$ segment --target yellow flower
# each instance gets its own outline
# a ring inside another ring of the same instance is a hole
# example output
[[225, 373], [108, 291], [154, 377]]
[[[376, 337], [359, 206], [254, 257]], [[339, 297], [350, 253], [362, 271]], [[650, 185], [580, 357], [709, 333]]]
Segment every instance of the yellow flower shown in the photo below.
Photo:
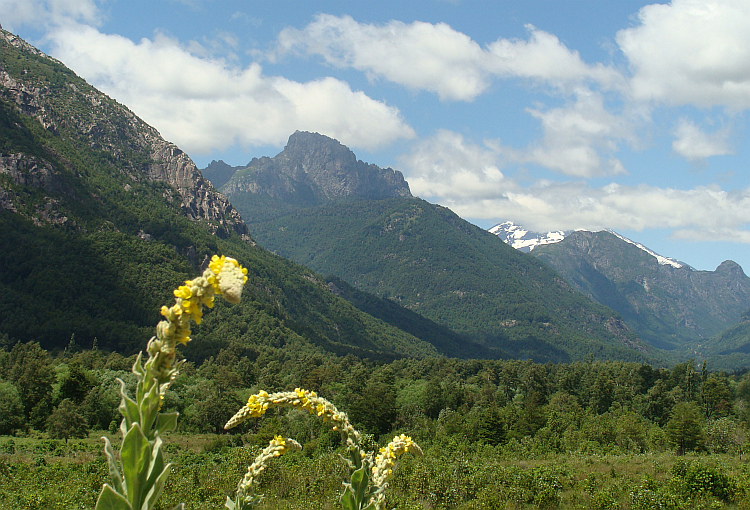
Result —
[[243, 285], [247, 282], [247, 269], [241, 266], [237, 260], [222, 255], [221, 257], [214, 255], [211, 260], [208, 271], [214, 274], [206, 277], [211, 283], [215, 293], [224, 295], [227, 300], [233, 303], [239, 302], [241, 295]]

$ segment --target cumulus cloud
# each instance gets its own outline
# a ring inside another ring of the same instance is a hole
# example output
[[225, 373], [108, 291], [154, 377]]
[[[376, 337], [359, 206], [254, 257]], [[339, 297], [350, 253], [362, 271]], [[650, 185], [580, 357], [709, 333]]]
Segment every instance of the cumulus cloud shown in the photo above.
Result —
[[729, 132], [725, 128], [712, 133], [707, 133], [701, 130], [692, 120], [682, 118], [674, 130], [675, 139], [672, 144], [672, 148], [676, 153], [685, 158], [692, 161], [703, 160], [712, 156], [731, 154], [732, 150], [728, 141]]
[[526, 162], [532, 162], [567, 175], [579, 177], [591, 177], [627, 173], [623, 165], [614, 155], [617, 151], [619, 142], [633, 140], [632, 127], [625, 117], [612, 114], [604, 106], [603, 96], [588, 90], [580, 90], [574, 103], [563, 107], [545, 110], [531, 109], [526, 110], [541, 122], [543, 137], [535, 146], [517, 154], [517, 159]]
[[725, 191], [715, 186], [698, 187], [685, 190], [644, 185], [626, 186], [613, 182], [601, 187], [592, 186], [584, 180], [568, 181], [538, 180], [527, 186], [516, 177], [507, 175], [500, 170], [508, 164], [508, 149], [494, 142], [486, 142], [481, 145], [470, 142], [458, 133], [443, 130], [420, 142], [399, 162], [414, 194], [434, 200], [450, 208], [463, 217], [481, 220], [511, 219], [533, 230], [541, 231], [580, 228], [595, 230], [607, 228], [626, 230], [641, 230], [653, 228], [676, 229], [681, 237], [711, 233], [712, 238], [740, 241], [748, 238], [747, 227], [750, 222], [750, 189]]
[[623, 78], [619, 72], [612, 68], [599, 63], [591, 65], [584, 62], [577, 51], [570, 50], [554, 35], [538, 29], [531, 25], [526, 25], [529, 35], [529, 41], [505, 39], [501, 38], [489, 45], [488, 51], [491, 56], [488, 60], [488, 69], [497, 76], [527, 78], [541, 81], [563, 88], [585, 80], [594, 82], [606, 88], [620, 88], [623, 83]]
[[91, 26], [60, 26], [48, 34], [53, 48], [52, 54], [63, 61], [92, 84], [128, 106], [146, 121], [158, 127], [164, 137], [175, 142], [189, 153], [197, 154], [224, 149], [236, 143], [248, 147], [256, 145], [281, 144], [297, 129], [317, 131], [336, 138], [348, 145], [373, 150], [401, 138], [411, 138], [415, 133], [402, 117], [398, 109], [353, 90], [344, 82], [329, 78], [300, 83], [280, 77], [266, 76], [257, 62], [243, 68], [231, 66], [224, 60], [198, 56], [175, 40], [158, 34], [152, 39], [143, 39], [137, 43], [120, 36], [103, 34]]
[[441, 99], [470, 101], [485, 91], [495, 77], [517, 77], [535, 80], [560, 87], [591, 80], [609, 88], [623, 81], [618, 72], [601, 64], [591, 66], [585, 63], [577, 52], [569, 50], [553, 35], [527, 25], [530, 34], [529, 41], [520, 40], [499, 39], [483, 49], [468, 36], [455, 30], [445, 23], [432, 24], [418, 21], [408, 24], [396, 20], [380, 25], [360, 23], [348, 16], [337, 16], [321, 14], [303, 29], [287, 28], [280, 33], [276, 52], [280, 55], [293, 51], [320, 56], [331, 65], [339, 67], [350, 67], [366, 73], [371, 78], [382, 78], [415, 90], [425, 90], [436, 93]]
[[633, 74], [631, 83], [633, 98], [660, 101], [673, 104], [691, 104], [704, 107], [721, 106], [737, 109], [750, 108], [750, 3], [745, 0], [674, 0], [668, 4], [651, 4], [640, 9], [636, 26], [618, 32], [616, 38], [618, 45], [629, 61]]
[[471, 200], [479, 200], [496, 196], [501, 193], [506, 180], [498, 166], [498, 156], [496, 151], [487, 147], [467, 142], [461, 134], [446, 130], [440, 130], [435, 136], [424, 139], [417, 143], [410, 153], [401, 158], [401, 163], [407, 170], [407, 178], [412, 192], [419, 196], [438, 196], [450, 199]]
[[728, 239], [748, 243], [747, 226], [750, 222], [750, 190], [725, 191], [704, 187], [682, 190], [649, 186], [627, 186], [612, 184], [601, 187], [592, 187], [582, 182], [539, 182], [523, 189], [510, 178], [506, 184], [508, 190], [494, 198], [467, 199], [455, 197], [440, 201], [463, 217], [493, 220], [499, 218], [511, 219], [533, 230], [541, 231], [577, 228], [596, 230], [607, 228], [626, 230], [640, 230], [656, 228], [674, 229], [683, 238], [701, 235], [703, 241], [710, 232], [709, 239]]
[[444, 23], [432, 24], [418, 21], [408, 24], [398, 21], [391, 21], [384, 25], [361, 24], [348, 16], [337, 16], [322, 14], [303, 29], [287, 28], [279, 34], [277, 51], [281, 54], [294, 50], [323, 57], [326, 62], [337, 67], [351, 67], [369, 74], [371, 78], [380, 77], [413, 89], [422, 89], [434, 92], [444, 99], [470, 100], [484, 91], [489, 84], [483, 61], [487, 56], [479, 45], [464, 34], [456, 31]]
[[96, 0], [0, 0], [0, 13], [2, 13], [2, 22], [5, 29], [13, 30], [21, 25], [30, 24], [43, 28], [78, 22], [96, 25], [100, 22], [100, 14]]

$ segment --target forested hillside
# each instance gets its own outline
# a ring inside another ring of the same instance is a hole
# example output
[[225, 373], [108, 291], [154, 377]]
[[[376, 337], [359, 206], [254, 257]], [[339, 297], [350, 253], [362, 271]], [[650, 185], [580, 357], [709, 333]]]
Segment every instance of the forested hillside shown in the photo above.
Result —
[[714, 271], [699, 271], [678, 263], [660, 263], [656, 256], [610, 232], [575, 231], [571, 233], [562, 241], [537, 247], [530, 253], [552, 267], [576, 288], [598, 301], [618, 311], [628, 325], [645, 340], [658, 347], [673, 349], [684, 349], [702, 354], [710, 347], [708, 339], [737, 324], [741, 315], [750, 305], [750, 279], [736, 263], [727, 260]]
[[[469, 339], [519, 358], [531, 358], [541, 361], [571, 361], [585, 358], [643, 360], [654, 354], [620, 320], [617, 314], [576, 292], [547, 266], [511, 248], [491, 234], [463, 220], [447, 209], [415, 198], [396, 198], [383, 200], [364, 200], [306, 209], [270, 220], [251, 222], [254, 234], [261, 245], [323, 274], [334, 274], [358, 288], [393, 301]], [[252, 210], [243, 210], [240, 202], [242, 213], [252, 218]]]
[[171, 298], [171, 291], [216, 252], [234, 256], [250, 269], [248, 296], [239, 306], [216, 309], [216, 324], [208, 320], [196, 333], [210, 348], [227, 345], [231, 338], [248, 348], [285, 351], [353, 353], [360, 356], [390, 359], [401, 356], [424, 356], [440, 354], [434, 346], [360, 311], [331, 292], [320, 276], [256, 247], [238, 213], [204, 178], [186, 155], [125, 108], [93, 88], [63, 66], [3, 30], [0, 37], [0, 101], [2, 140], [0, 151], [0, 266], [0, 331], [6, 343], [37, 341], [49, 349], [64, 349], [72, 339], [80, 346], [114, 349], [127, 354], [143, 347], [158, 318], [159, 307]]

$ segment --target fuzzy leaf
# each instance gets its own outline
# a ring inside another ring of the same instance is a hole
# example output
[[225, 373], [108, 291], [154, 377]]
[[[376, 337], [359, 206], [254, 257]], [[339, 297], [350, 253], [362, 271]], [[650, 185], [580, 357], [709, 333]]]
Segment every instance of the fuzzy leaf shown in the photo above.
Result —
[[172, 413], [161, 413], [157, 414], [156, 427], [155, 427], [159, 434], [170, 432], [175, 430], [177, 426], [177, 421], [179, 414], [177, 411]]
[[170, 470], [171, 464], [166, 464], [161, 472], [156, 477], [153, 482], [149, 482], [150, 488], [145, 498], [144, 503], [145, 508], [153, 508], [162, 491]]
[[151, 461], [151, 449], [147, 439], [142, 432], [139, 424], [135, 422], [123, 439], [121, 450], [121, 457], [125, 482], [125, 486], [128, 492], [128, 499], [136, 508], [140, 508], [142, 499], [141, 495], [145, 493], [150, 488], [146, 486], [147, 471]]
[[340, 499], [342, 506], [342, 510], [359, 510], [354, 494], [352, 490], [351, 486], [347, 486], [342, 494]]
[[110, 442], [107, 437], [103, 437], [105, 444], [105, 453], [107, 457], [110, 479], [111, 480], [113, 489], [120, 494], [124, 494], [123, 483], [122, 476], [120, 472], [115, 459], [115, 455]]
[[[125, 382], [118, 378], [121, 388], [120, 387], [121, 401], [118, 407], [119, 412], [126, 420], [126, 427], [130, 427], [131, 424], [139, 421], [138, 404], [128, 396], [126, 392]], [[125, 434], [125, 429], [122, 433]]]
[[109, 484], [104, 484], [96, 504], [95, 510], [133, 510], [132, 507], [125, 497], [117, 493]]
[[366, 501], [365, 497], [368, 491], [369, 482], [369, 478], [365, 465], [352, 474], [351, 481], [351, 486], [353, 490], [358, 510]]

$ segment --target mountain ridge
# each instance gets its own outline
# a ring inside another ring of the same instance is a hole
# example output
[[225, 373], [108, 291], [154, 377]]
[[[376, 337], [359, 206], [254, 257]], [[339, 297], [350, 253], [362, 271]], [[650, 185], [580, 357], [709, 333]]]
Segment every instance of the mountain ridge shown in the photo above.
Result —
[[337, 141], [317, 133], [297, 131], [291, 135], [285, 148], [275, 157], [253, 158], [246, 167], [237, 169], [228, 181], [221, 186], [222, 191], [229, 199], [241, 193], [265, 195], [285, 202], [306, 205], [319, 205], [327, 202], [352, 199], [377, 199], [412, 195], [401, 172], [389, 168], [383, 169], [357, 159], [353, 152]]
[[438, 347], [358, 309], [333, 293], [322, 276], [256, 246], [236, 208], [202, 176], [189, 156], [120, 104], [95, 89], [62, 64], [50, 58], [4, 30], [0, 34], [0, 246], [0, 340], [3, 345], [37, 340], [44, 348], [62, 350], [70, 343], [129, 353], [142, 349], [160, 318], [159, 308], [174, 299], [173, 288], [202, 270], [211, 254], [220, 253], [234, 257], [249, 270], [242, 301], [235, 305], [219, 303], [191, 335], [194, 340], [186, 348], [197, 361], [211, 356], [232, 341], [262, 361], [282, 363], [349, 355], [376, 360], [442, 356]]

